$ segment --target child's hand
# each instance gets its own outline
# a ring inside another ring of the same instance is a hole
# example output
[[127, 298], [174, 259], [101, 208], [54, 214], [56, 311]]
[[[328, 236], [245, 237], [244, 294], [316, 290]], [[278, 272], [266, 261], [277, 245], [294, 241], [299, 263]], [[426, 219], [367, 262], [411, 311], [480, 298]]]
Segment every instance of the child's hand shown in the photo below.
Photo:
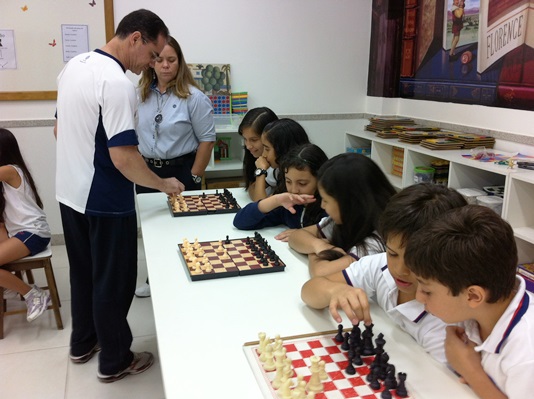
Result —
[[448, 363], [459, 374], [460, 374], [464, 383], [469, 381], [472, 376], [480, 373], [484, 373], [481, 363], [481, 355], [474, 350], [476, 344], [468, 339], [463, 328], [456, 326], [447, 326], [446, 328], [445, 351]]
[[270, 165], [266, 158], [262, 156], [261, 156], [256, 159], [255, 164], [256, 168], [267, 170], [270, 166]]
[[293, 214], [297, 213], [293, 206], [296, 205], [304, 205], [317, 201], [313, 195], [303, 194], [299, 194], [283, 193], [279, 195], [278, 201], [280, 206], [282, 206], [288, 210]]
[[290, 235], [297, 229], [288, 229], [284, 231], [275, 236], [274, 238], [283, 242], [288, 242]]
[[367, 295], [364, 290], [344, 284], [338, 284], [331, 294], [329, 309], [332, 316], [337, 323], [341, 323], [342, 319], [337, 309], [342, 309], [354, 326], [363, 320], [366, 325], [372, 323]]

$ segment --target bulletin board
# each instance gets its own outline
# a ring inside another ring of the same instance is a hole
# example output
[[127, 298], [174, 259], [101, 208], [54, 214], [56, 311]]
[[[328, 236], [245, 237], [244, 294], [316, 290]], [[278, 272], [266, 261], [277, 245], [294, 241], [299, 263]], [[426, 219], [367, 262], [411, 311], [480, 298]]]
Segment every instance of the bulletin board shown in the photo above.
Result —
[[[8, 65], [8, 60], [16, 59], [16, 67], [7, 69], [0, 67], [0, 100], [57, 100], [56, 79], [65, 64], [64, 42], [62, 38], [65, 31], [65, 26], [80, 28], [88, 43], [89, 50], [101, 47], [114, 36], [113, 0], [1, 0], [0, 25], [0, 33], [4, 32], [4, 61], [2, 65]], [[8, 51], [14, 52], [14, 58]]]

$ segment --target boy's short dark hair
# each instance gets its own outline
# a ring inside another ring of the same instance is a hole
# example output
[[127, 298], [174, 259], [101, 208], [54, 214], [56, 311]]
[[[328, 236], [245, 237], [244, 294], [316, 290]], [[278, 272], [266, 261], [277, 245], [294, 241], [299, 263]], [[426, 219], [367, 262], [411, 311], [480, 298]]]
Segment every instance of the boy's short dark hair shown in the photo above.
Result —
[[461, 207], [468, 204], [461, 194], [454, 190], [443, 186], [429, 183], [420, 183], [407, 187], [392, 197], [381, 216], [378, 231], [385, 243], [389, 236], [400, 235], [401, 241], [401, 245], [404, 246], [409, 238], [422, 227], [445, 212], [451, 209]]
[[123, 39], [132, 33], [138, 31], [140, 32], [144, 40], [151, 42], [156, 42], [159, 36], [161, 35], [167, 39], [169, 35], [169, 31], [167, 27], [160, 17], [151, 11], [144, 9], [139, 9], [128, 14], [120, 21], [114, 35], [122, 39]]
[[471, 285], [477, 285], [489, 290], [488, 304], [510, 296], [515, 285], [515, 279], [518, 256], [513, 230], [509, 224], [490, 208], [477, 205], [469, 205], [464, 207], [451, 210], [418, 231], [407, 243], [404, 257], [405, 263], [412, 272], [424, 279], [435, 280], [449, 288], [454, 297]]

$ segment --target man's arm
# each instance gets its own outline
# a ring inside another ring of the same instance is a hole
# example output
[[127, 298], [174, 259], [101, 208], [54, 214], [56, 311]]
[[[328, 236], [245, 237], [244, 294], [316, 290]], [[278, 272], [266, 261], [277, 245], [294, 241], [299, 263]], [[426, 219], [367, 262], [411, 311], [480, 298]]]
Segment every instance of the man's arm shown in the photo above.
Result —
[[117, 146], [109, 148], [110, 156], [115, 167], [129, 180], [136, 184], [158, 190], [170, 194], [175, 193], [180, 194], [184, 189], [184, 185], [175, 178], [171, 178], [163, 179], [159, 177], [149, 169], [138, 151], [137, 146]]

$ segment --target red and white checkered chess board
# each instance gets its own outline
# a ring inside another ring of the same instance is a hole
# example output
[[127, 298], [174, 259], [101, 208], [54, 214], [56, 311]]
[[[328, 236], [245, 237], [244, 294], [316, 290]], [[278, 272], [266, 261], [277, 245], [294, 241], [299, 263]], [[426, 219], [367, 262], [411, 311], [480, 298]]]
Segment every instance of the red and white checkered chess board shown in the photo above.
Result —
[[[339, 343], [334, 340], [336, 331], [298, 337], [283, 338], [283, 345], [286, 349], [286, 356], [292, 360], [294, 382], [299, 374], [307, 383], [311, 375], [310, 368], [312, 356], [317, 356], [326, 362], [325, 369], [329, 379], [322, 381], [324, 388], [323, 392], [315, 394], [315, 399], [345, 399], [349, 398], [360, 399], [380, 399], [384, 387], [382, 382], [379, 390], [372, 389], [365, 378], [370, 372], [369, 365], [374, 360], [374, 356], [361, 357], [365, 365], [355, 367], [356, 375], [350, 375], [345, 372], [348, 362], [347, 352], [341, 349]], [[259, 346], [258, 342], [244, 344], [244, 350], [251, 367], [261, 388], [265, 398], [279, 398], [276, 391], [271, 384], [275, 377], [276, 371], [265, 371], [259, 357], [257, 350]], [[392, 398], [400, 399], [395, 390], [391, 390]], [[414, 399], [413, 395], [407, 398]]]

